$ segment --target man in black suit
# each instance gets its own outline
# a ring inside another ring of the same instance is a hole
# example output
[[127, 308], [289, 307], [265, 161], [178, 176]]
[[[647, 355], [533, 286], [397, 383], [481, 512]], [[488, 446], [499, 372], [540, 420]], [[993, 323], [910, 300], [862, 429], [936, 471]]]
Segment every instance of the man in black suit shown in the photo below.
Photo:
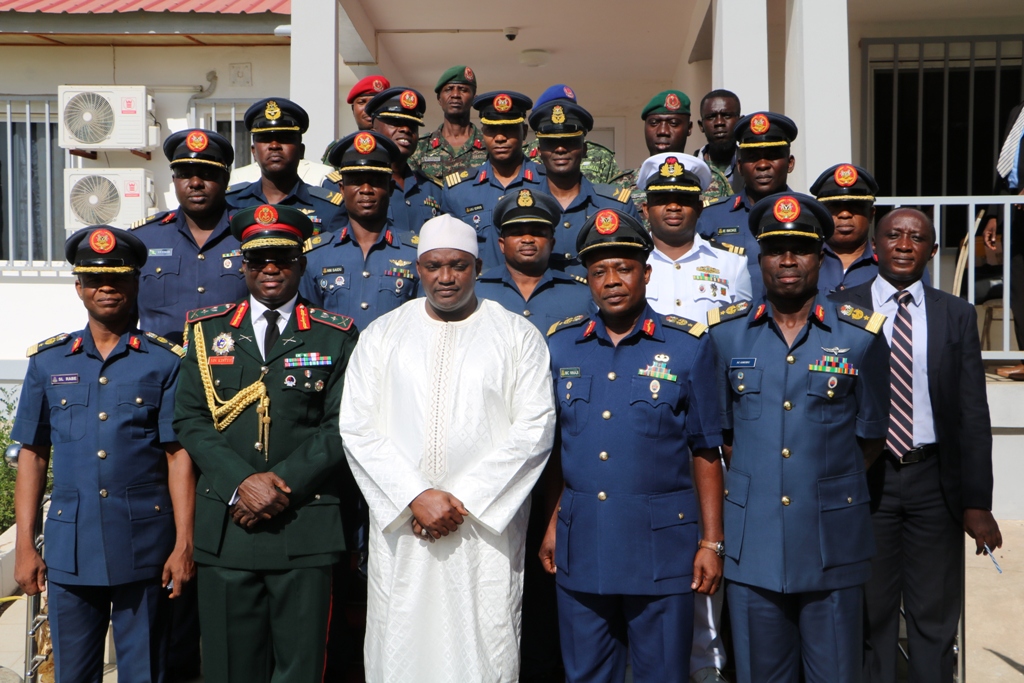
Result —
[[867, 639], [865, 657], [865, 680], [874, 683], [895, 683], [900, 600], [905, 605], [910, 657], [910, 683], [951, 683], [955, 660], [953, 648], [961, 605], [962, 528], [976, 541], [978, 554], [1002, 546], [1000, 531], [990, 511], [992, 495], [991, 431], [975, 308], [961, 299], [922, 284], [924, 268], [937, 251], [935, 229], [926, 215], [913, 209], [896, 209], [885, 216], [875, 228], [874, 245], [880, 274], [872, 281], [832, 295], [835, 300], [887, 314], [884, 330], [891, 347], [890, 377], [891, 381], [890, 427], [885, 451], [868, 469], [873, 524], [878, 551], [872, 563], [872, 577], [865, 587]]

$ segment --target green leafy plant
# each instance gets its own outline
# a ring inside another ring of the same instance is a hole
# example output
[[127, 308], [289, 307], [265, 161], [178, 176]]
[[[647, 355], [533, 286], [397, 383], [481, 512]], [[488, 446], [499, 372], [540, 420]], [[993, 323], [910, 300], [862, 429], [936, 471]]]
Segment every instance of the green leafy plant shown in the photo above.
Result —
[[[15, 523], [14, 503], [15, 482], [17, 470], [3, 462], [0, 465], [0, 534]], [[12, 388], [0, 388], [0, 457], [5, 452], [7, 447], [11, 442], [10, 436], [13, 426], [17, 396], [17, 391]]]

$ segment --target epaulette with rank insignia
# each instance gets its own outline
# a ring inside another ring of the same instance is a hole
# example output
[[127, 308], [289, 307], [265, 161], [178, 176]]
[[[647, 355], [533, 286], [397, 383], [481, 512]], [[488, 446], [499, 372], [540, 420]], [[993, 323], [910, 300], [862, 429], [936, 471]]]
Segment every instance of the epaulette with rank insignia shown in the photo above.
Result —
[[443, 189], [445, 184], [438, 178], [431, 176], [425, 176], [429, 181], [433, 183], [439, 187]]
[[706, 324], [688, 319], [683, 317], [672, 315], [663, 316], [663, 324], [667, 326], [682, 330], [698, 338], [707, 332], [708, 327]]
[[167, 224], [173, 221], [176, 215], [176, 211], [166, 211], [135, 221], [129, 226], [130, 231], [151, 223]]
[[321, 235], [315, 235], [305, 240], [303, 244], [302, 250], [304, 254], [309, 252], [329, 242], [333, 236], [333, 234]]
[[61, 333], [31, 346], [26, 350], [26, 356], [30, 357], [41, 351], [63, 345], [72, 338], [69, 333]]
[[344, 331], [348, 331], [353, 327], [353, 318], [321, 309], [308, 308], [310, 319]]
[[619, 188], [609, 184], [594, 184], [594, 189], [597, 194], [604, 197], [615, 200], [621, 203], [626, 204], [631, 202], [631, 192], [630, 188]]
[[150, 332], [144, 332], [147, 338], [156, 345], [160, 346], [172, 352], [181, 358], [184, 358], [185, 354], [183, 347], [170, 341], [165, 338]]
[[187, 323], [194, 323], [199, 321], [224, 315], [236, 307], [236, 303], [228, 303], [215, 306], [190, 310], [186, 315], [186, 319]]
[[468, 177], [468, 173], [464, 171], [462, 172], [457, 172], [451, 173], [445, 176], [445, 184], [448, 189], [460, 183]]
[[745, 255], [745, 248], [727, 243], [720, 243], [714, 238], [707, 238], [706, 241], [713, 247], [739, 255]]
[[330, 173], [326, 176], [327, 179], [335, 183], [341, 182], [342, 176], [340, 171], [335, 170]]
[[571, 274], [572, 279], [576, 281], [585, 285], [588, 285], [588, 281], [586, 277], [583, 277], [575, 274]]
[[576, 326], [588, 319], [588, 315], [583, 314], [569, 317], [551, 325], [547, 333], [547, 337], [553, 335], [556, 331], [570, 327]]
[[860, 307], [852, 303], [845, 303], [837, 306], [837, 311], [841, 320], [864, 329], [873, 334], [878, 334], [882, 329], [883, 324], [886, 319], [886, 315], [864, 308]]
[[344, 199], [343, 195], [328, 189], [312, 185], [308, 185], [307, 188], [310, 195], [327, 201], [335, 205], [340, 205]]
[[748, 301], [739, 301], [729, 305], [709, 310], [707, 314], [707, 323], [709, 327], [730, 320], [746, 316], [752, 304]]

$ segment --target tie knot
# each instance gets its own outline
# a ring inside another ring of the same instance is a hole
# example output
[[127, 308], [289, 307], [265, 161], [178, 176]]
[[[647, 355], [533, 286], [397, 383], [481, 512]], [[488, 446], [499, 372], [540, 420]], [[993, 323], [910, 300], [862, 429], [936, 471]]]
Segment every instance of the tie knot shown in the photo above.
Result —
[[268, 324], [269, 325], [275, 325], [281, 314], [275, 310], [268, 310], [264, 313], [264, 317]]
[[903, 291], [898, 294], [896, 298], [898, 304], [904, 307], [908, 307], [913, 301], [913, 297], [911, 293], [907, 291]]

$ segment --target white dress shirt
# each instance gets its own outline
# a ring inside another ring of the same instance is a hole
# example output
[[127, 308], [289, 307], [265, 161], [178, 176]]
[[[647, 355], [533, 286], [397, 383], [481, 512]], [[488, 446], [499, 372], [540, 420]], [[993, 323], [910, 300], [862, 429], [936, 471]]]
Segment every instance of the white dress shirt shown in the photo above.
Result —
[[[928, 334], [924, 287], [920, 279], [905, 290], [911, 294], [912, 302], [907, 306], [911, 315], [913, 351], [913, 427], [914, 447], [935, 443], [936, 439], [934, 419], [928, 381]], [[875, 278], [871, 288], [874, 311], [887, 315], [882, 329], [888, 342], [892, 343], [893, 326], [899, 305], [896, 300], [899, 290], [879, 276]]]
[[[264, 314], [270, 309], [250, 295], [250, 314], [257, 344], [262, 356], [266, 359], [266, 353], [264, 349], [264, 342], [267, 326], [267, 320]], [[280, 314], [277, 321], [278, 331], [283, 332], [294, 310], [297, 298], [297, 294], [286, 303], [275, 309]]]
[[707, 311], [738, 301], [751, 299], [752, 291], [746, 256], [713, 247], [705, 238], [695, 233], [692, 247], [683, 255], [674, 261], [656, 248], [647, 259], [653, 271], [645, 294], [648, 302], [655, 311], [663, 315], [675, 315], [706, 323]]

